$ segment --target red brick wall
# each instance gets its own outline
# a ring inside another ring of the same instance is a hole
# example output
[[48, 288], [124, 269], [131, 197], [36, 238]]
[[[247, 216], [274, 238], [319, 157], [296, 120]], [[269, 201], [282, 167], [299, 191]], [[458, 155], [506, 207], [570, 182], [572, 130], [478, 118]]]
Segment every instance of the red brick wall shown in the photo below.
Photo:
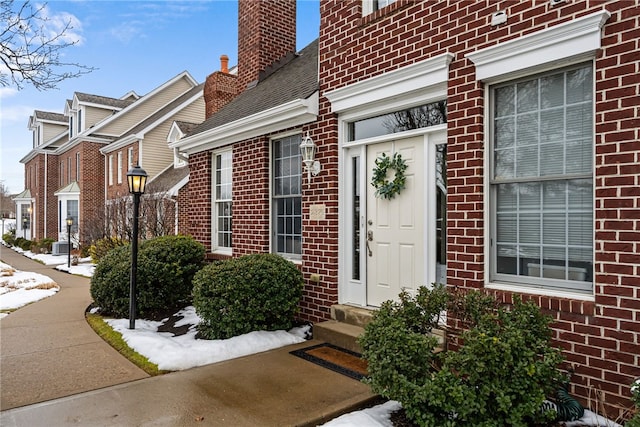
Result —
[[106, 174], [104, 157], [99, 150], [104, 145], [85, 141], [80, 143], [79, 147], [81, 159], [80, 178], [79, 183], [80, 189], [79, 212], [79, 222], [80, 238], [81, 244], [91, 243], [85, 241], [82, 231], [86, 221], [90, 221], [96, 217], [100, 217], [105, 205], [105, 180]]
[[178, 191], [177, 199], [178, 217], [178, 234], [185, 235], [190, 235], [189, 224], [189, 183], [188, 183]]
[[29, 179], [25, 182], [26, 188], [30, 190], [34, 203], [32, 206], [32, 239], [39, 240], [47, 237], [52, 238], [57, 240], [58, 236], [57, 229], [57, 199], [53, 194], [60, 189], [59, 182], [59, 172], [58, 155], [53, 155], [37, 154], [35, 157], [25, 164], [25, 174], [29, 174]]
[[[363, 19], [360, 1], [321, 1], [320, 56], [322, 62], [320, 68], [321, 93], [447, 52], [455, 54], [449, 70], [448, 103], [448, 284], [477, 289], [484, 286], [484, 142], [484, 86], [476, 78], [474, 65], [463, 55], [605, 8], [612, 14], [604, 28], [602, 51], [596, 59], [595, 212], [595, 303], [551, 297], [532, 296], [555, 320], [555, 335], [570, 362], [576, 363], [575, 391], [596, 410], [594, 397], [598, 395], [609, 416], [616, 417], [622, 405], [628, 404], [629, 384], [640, 375], [640, 218], [640, 181], [638, 165], [640, 161], [640, 123], [639, 68], [640, 8], [632, 1], [569, 1], [552, 8], [548, 1], [495, 2], [491, 1], [461, 1], [417, 2], [402, 0]], [[335, 170], [337, 150], [334, 117], [325, 98], [321, 97], [319, 128], [323, 169]], [[335, 270], [334, 245], [323, 246], [324, 236], [305, 231], [305, 247], [323, 248], [314, 252], [315, 270]], [[335, 203], [336, 190], [319, 186], [313, 196], [305, 197], [306, 203], [322, 196]], [[508, 23], [495, 27], [490, 26], [491, 15], [499, 9], [507, 11]], [[329, 295], [314, 306], [328, 307], [335, 299]], [[304, 310], [310, 317], [327, 310], [312, 310], [310, 303]]]
[[246, 254], [269, 252], [269, 161], [269, 140], [265, 137], [244, 141], [233, 145], [233, 218], [232, 225], [233, 255], [238, 256]]
[[296, 50], [296, 0], [239, 0], [238, 5], [238, 92], [244, 91], [247, 84], [257, 79], [259, 72], [287, 54]]
[[212, 162], [212, 157], [210, 152], [202, 152], [189, 155], [189, 163], [190, 175], [188, 189], [188, 209], [189, 220], [188, 221], [188, 234], [192, 235], [196, 240], [204, 244], [207, 252], [211, 252], [211, 202], [212, 178], [211, 174]]

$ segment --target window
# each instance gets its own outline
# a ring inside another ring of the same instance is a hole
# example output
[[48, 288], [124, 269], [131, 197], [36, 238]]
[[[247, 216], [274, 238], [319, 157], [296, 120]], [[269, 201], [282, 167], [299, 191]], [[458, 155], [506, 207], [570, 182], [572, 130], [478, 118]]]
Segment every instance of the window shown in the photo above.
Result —
[[492, 225], [491, 238], [491, 265], [492, 279], [554, 289], [588, 292], [592, 289], [593, 271], [593, 66], [589, 63], [495, 86], [491, 89], [492, 135], [491, 141], [492, 167], [490, 180]]
[[78, 151], [76, 154], [76, 181], [79, 181], [80, 179], [80, 154]]
[[273, 234], [274, 238], [272, 250], [281, 255], [299, 259], [301, 254], [302, 240], [301, 174], [302, 168], [300, 149], [301, 138], [299, 134], [273, 141]]
[[80, 110], [78, 110], [77, 115], [77, 132], [79, 135], [82, 131], [82, 111]]
[[349, 123], [348, 141], [354, 141], [372, 137], [386, 135], [405, 131], [433, 126], [440, 124], [446, 123], [446, 119], [447, 102], [444, 100], [428, 104], [365, 119], [359, 120]]
[[108, 183], [109, 185], [113, 185], [113, 155], [109, 155], [108, 160]]
[[232, 153], [231, 150], [214, 154], [214, 227], [214, 248], [221, 249], [231, 249], [232, 245]]
[[71, 183], [72, 179], [72, 168], [71, 157], [69, 156], [67, 160], [67, 184]]
[[128, 149], [128, 170], [130, 170], [133, 166], [133, 148], [131, 147], [129, 148]]
[[367, 15], [371, 13], [381, 9], [391, 4], [396, 2], [398, 0], [363, 0], [363, 15]]
[[73, 138], [74, 132], [74, 127], [73, 116], [70, 116], [69, 119], [69, 137], [70, 139]]
[[[67, 232], [67, 227], [66, 220], [69, 216], [73, 218], [73, 223], [71, 229], [72, 232], [78, 232], [78, 200], [67, 200], [65, 201], [60, 201], [60, 213], [59, 232]], [[64, 202], [66, 203], [66, 213], [62, 208], [62, 204]]]
[[123, 165], [122, 153], [121, 151], [117, 153], [117, 183], [120, 184], [122, 183], [122, 175], [123, 175], [122, 171]]
[[60, 163], [59, 179], [59, 183], [60, 187], [63, 187], [64, 185], [64, 163], [62, 160]]

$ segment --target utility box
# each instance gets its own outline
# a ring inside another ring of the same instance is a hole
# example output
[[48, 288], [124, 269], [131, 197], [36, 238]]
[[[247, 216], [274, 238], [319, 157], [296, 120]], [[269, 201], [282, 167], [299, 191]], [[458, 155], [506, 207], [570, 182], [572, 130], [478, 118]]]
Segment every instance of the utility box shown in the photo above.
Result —
[[55, 255], [59, 255], [68, 254], [69, 252], [69, 243], [67, 242], [62, 242], [58, 241], [60, 242], [54, 242], [52, 246], [52, 254]]

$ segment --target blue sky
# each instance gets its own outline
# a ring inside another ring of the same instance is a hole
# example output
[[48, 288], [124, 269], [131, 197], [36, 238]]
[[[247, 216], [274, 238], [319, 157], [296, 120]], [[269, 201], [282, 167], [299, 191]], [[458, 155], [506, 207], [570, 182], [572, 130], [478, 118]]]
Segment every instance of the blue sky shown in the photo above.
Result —
[[[61, 83], [58, 90], [40, 91], [27, 87], [19, 92], [11, 88], [0, 88], [0, 179], [12, 194], [24, 190], [24, 165], [18, 161], [32, 150], [32, 136], [27, 127], [29, 117], [35, 109], [62, 113], [65, 100], [71, 98], [75, 91], [111, 97], [119, 97], [132, 90], [140, 95], [144, 95], [186, 69], [199, 82], [203, 82], [208, 74], [220, 68], [219, 55], [228, 54], [230, 67], [237, 63], [237, 2], [229, 0], [166, 1], [114, 1], [73, 0], [69, 1], [50, 1], [46, 6], [45, 12], [53, 23], [71, 19], [74, 27], [69, 35], [81, 41], [77, 45], [66, 49], [61, 60], [98, 68], [90, 74]], [[302, 48], [319, 36], [319, 0], [297, 0], [297, 48]]]

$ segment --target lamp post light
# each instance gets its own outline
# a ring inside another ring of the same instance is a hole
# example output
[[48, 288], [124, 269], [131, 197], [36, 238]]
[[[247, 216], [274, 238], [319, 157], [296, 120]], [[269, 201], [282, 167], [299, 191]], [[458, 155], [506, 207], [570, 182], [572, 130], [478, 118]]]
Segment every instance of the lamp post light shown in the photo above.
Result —
[[132, 251], [132, 257], [130, 281], [129, 321], [129, 329], [135, 329], [136, 303], [137, 260], [138, 244], [138, 223], [140, 196], [144, 193], [147, 177], [146, 173], [138, 164], [128, 171], [127, 176], [129, 191], [133, 196], [133, 206], [134, 210], [133, 215]]
[[71, 230], [73, 223], [74, 220], [72, 216], [70, 216], [66, 218], [67, 229], [68, 241], [68, 246], [67, 250], [68, 254], [68, 268], [70, 269], [71, 254], [70, 256], [72, 246], [71, 245]]

